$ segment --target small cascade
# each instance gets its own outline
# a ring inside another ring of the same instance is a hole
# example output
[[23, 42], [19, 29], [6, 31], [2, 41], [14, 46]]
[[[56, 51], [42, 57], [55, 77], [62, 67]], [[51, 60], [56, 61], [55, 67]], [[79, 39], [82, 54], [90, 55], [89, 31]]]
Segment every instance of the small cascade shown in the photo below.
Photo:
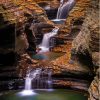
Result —
[[51, 32], [44, 34], [42, 42], [39, 46], [39, 48], [40, 48], [42, 49], [38, 52], [44, 52], [49, 51], [50, 45], [49, 46], [50, 38], [56, 35], [59, 29], [58, 27], [56, 28], [54, 28]]
[[56, 19], [59, 19], [60, 11], [62, 10], [60, 10], [62, 6], [64, 1], [62, 0], [60, 0], [60, 5], [58, 9], [57, 15]]
[[52, 71], [49, 69], [42, 69], [41, 73], [34, 79], [33, 80], [33, 84], [34, 84], [33, 88], [36, 89], [44, 89], [48, 91], [52, 91], [53, 89], [52, 83], [53, 85], [52, 78]]
[[63, 24], [65, 22], [68, 15], [70, 11], [74, 6], [75, 4], [75, 0], [69, 0], [66, 2], [63, 1], [65, 0], [60, 0], [60, 5], [58, 9], [56, 19], [51, 20], [56, 24]]
[[57, 19], [66, 19], [70, 10], [74, 7], [75, 3], [75, 0], [68, 0], [68, 1], [64, 3], [63, 0], [61, 0], [60, 5], [58, 9], [57, 15]]
[[51, 69], [48, 73], [48, 82], [47, 80], [48, 86], [48, 91], [53, 91], [52, 83], [52, 79], [51, 75], [52, 77], [52, 73]]
[[[34, 70], [33, 70], [29, 72], [26, 76], [25, 81], [25, 88], [22, 92], [18, 93], [22, 96], [34, 95], [37, 94], [33, 91], [35, 90], [32, 90], [32, 86], [34, 89], [43, 89], [44, 91], [44, 89], [48, 91], [53, 91], [53, 90], [52, 86], [53, 88], [52, 83], [52, 76], [51, 78], [52, 74], [52, 71], [49, 69], [36, 68], [38, 69]], [[33, 83], [33, 87], [32, 85]]]
[[31, 90], [31, 85], [32, 87], [31, 83], [32, 85], [32, 79], [30, 77], [26, 77], [25, 84], [25, 90]]
[[40, 74], [41, 69], [39, 69], [41, 68], [37, 69], [31, 72], [29, 71], [27, 75], [26, 74], [25, 83], [25, 88], [21, 93], [20, 91], [19, 95], [24, 96], [33, 95], [37, 94], [32, 90], [32, 82], [37, 76], [38, 75]]

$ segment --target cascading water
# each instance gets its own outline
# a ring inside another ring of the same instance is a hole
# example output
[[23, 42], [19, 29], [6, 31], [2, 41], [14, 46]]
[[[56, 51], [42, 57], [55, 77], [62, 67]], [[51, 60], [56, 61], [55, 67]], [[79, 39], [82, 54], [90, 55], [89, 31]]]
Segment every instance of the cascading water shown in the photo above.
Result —
[[70, 11], [74, 6], [75, 4], [75, 0], [69, 0], [66, 2], [63, 1], [65, 0], [61, 0], [60, 2], [60, 6], [59, 6], [57, 14], [56, 19], [51, 20], [56, 24], [63, 24], [65, 22], [68, 15]]
[[42, 70], [41, 68], [37, 68], [36, 70], [28, 72], [27, 76], [26, 74], [25, 83], [25, 88], [22, 92], [18, 93], [22, 96], [34, 95], [37, 94], [33, 91], [35, 90], [32, 90], [32, 80], [34, 84], [33, 83], [34, 86], [33, 87], [37, 89], [44, 89], [48, 91], [52, 91], [53, 90], [52, 87], [52, 80], [51, 75], [52, 77], [52, 71], [47, 69]]
[[[75, 0], [69, 0], [65, 3], [64, 4], [64, 0], [61, 0], [60, 3], [60, 7], [58, 8], [57, 17], [57, 18], [51, 21], [63, 23], [68, 15], [69, 11], [72, 9], [75, 4]], [[40, 49], [39, 53], [49, 51], [50, 46], [49, 45], [50, 38], [57, 34], [57, 33], [59, 29], [60, 28], [54, 28], [51, 32], [44, 34], [42, 42], [39, 46], [39, 47], [41, 50]]]
[[60, 5], [58, 9], [56, 19], [51, 20], [56, 24], [63, 24], [65, 21], [65, 19], [63, 19], [59, 18], [59, 17], [61, 13], [61, 7], [63, 6], [64, 0], [60, 0]]
[[18, 93], [22, 96], [31, 95], [35, 95], [36, 94], [32, 89], [32, 79], [33, 81], [36, 77], [37, 76], [40, 74], [41, 70], [40, 68], [38, 69], [37, 69], [31, 72], [28, 72], [27, 76], [26, 74], [25, 83], [25, 88], [22, 92]]
[[52, 70], [50, 69], [45, 69], [43, 70], [42, 68], [42, 70], [38, 76], [33, 80], [34, 82], [34, 88], [39, 89], [44, 89], [48, 91], [52, 91], [53, 89], [52, 83], [53, 85], [52, 78]]
[[52, 77], [52, 73], [51, 69], [48, 73], [48, 82], [47, 80], [48, 86], [48, 91], [53, 91], [52, 83], [52, 79], [51, 75]]
[[70, 10], [74, 7], [75, 3], [75, 0], [69, 0], [65, 3], [64, 4], [63, 0], [61, 0], [60, 5], [59, 9], [58, 7], [57, 18], [55, 19], [66, 19]]
[[58, 9], [56, 20], [57, 19], [59, 18], [60, 10], [62, 6], [64, 1], [62, 0], [60, 0], [60, 5]]
[[37, 69], [34, 71], [28, 73], [28, 75], [26, 75], [25, 84], [25, 90], [31, 90], [31, 88], [32, 80], [33, 80], [37, 77], [38, 77], [41, 71], [40, 67], [39, 69]]
[[44, 52], [49, 51], [49, 46], [50, 48], [49, 44], [50, 38], [56, 35], [59, 29], [60, 28], [54, 28], [51, 32], [44, 34], [42, 42], [39, 46], [39, 48], [40, 48], [42, 49], [38, 52]]
[[26, 77], [25, 82], [25, 90], [31, 90], [32, 79], [30, 77]]

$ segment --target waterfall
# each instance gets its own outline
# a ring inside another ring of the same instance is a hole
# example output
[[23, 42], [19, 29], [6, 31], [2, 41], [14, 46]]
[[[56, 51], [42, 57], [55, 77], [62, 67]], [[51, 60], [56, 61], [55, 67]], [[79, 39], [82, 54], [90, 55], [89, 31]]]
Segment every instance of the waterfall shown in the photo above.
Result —
[[31, 90], [31, 85], [32, 87], [31, 83], [32, 85], [32, 79], [29, 77], [28, 76], [25, 80], [25, 90]]
[[26, 75], [25, 84], [25, 90], [31, 90], [32, 88], [31, 89], [32, 80], [33, 80], [37, 77], [38, 77], [41, 71], [40, 67], [39, 69], [33, 70], [35, 71], [30, 72]]
[[48, 86], [48, 91], [52, 91], [53, 90], [52, 83], [52, 76], [51, 78], [52, 74], [52, 72], [51, 69], [48, 73], [48, 82], [47, 80]]
[[26, 74], [25, 83], [25, 89], [19, 93], [19, 95], [24, 96], [33, 95], [37, 94], [32, 90], [32, 81], [40, 74], [41, 70], [40, 68], [38, 69], [37, 67], [37, 69], [31, 72], [29, 71], [27, 75]]
[[60, 0], [60, 5], [58, 9], [57, 15], [56, 19], [59, 19], [60, 10], [62, 6], [64, 1], [62, 0]]
[[52, 77], [52, 73], [51, 69], [47, 69], [49, 68], [43, 70], [42, 68], [36, 68], [38, 69], [28, 72], [27, 76], [26, 74], [25, 83], [25, 89], [19, 93], [18, 94], [22, 96], [35, 95], [36, 94], [32, 89], [32, 80], [34, 82], [33, 86], [37, 89], [44, 89], [48, 91], [53, 91], [52, 86], [52, 79], [51, 75]]
[[61, 0], [60, 5], [58, 9], [57, 15], [57, 19], [66, 19], [70, 10], [74, 7], [75, 3], [75, 0], [68, 0], [68, 1], [64, 3], [63, 0]]
[[48, 91], [53, 91], [53, 88], [52, 83], [53, 85], [52, 78], [52, 70], [47, 68], [48, 69], [42, 69], [40, 73], [39, 72], [39, 76], [38, 74], [37, 77], [33, 80], [34, 84], [34, 88], [39, 89], [44, 89]]
[[50, 38], [56, 35], [59, 29], [60, 28], [54, 28], [51, 32], [44, 34], [42, 42], [39, 46], [39, 48], [40, 48], [42, 49], [38, 52], [44, 52], [49, 51], [50, 44], [49, 46], [49, 44]]
[[37, 68], [37, 69], [31, 72], [26, 76], [25, 83], [25, 90], [32, 90], [32, 80], [34, 84], [33, 85], [34, 88], [39, 89], [47, 89], [49, 92], [49, 90], [53, 90], [52, 87], [52, 76], [51, 78], [52, 74], [52, 71], [49, 69], [44, 69], [44, 70], [40, 68]]
[[28, 75], [25, 80], [25, 88], [22, 92], [18, 93], [22, 96], [35, 95], [36, 94], [32, 89], [32, 78], [28, 77], [30, 76]]

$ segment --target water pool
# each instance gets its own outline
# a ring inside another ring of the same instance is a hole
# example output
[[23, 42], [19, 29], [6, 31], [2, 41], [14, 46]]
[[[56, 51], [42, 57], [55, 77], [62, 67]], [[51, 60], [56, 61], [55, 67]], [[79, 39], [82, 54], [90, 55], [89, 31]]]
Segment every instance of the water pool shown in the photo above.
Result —
[[47, 52], [43, 53], [37, 53], [36, 55], [32, 55], [32, 58], [36, 60], [49, 60], [50, 61], [55, 59], [59, 57], [64, 55], [66, 53], [62, 53], [50, 52]]
[[54, 19], [50, 21], [54, 22], [56, 24], [65, 24], [63, 23], [67, 20], [65, 19]]
[[86, 96], [82, 93], [77, 92], [75, 91], [71, 91], [63, 89], [57, 89], [59, 90], [50, 91], [52, 92], [48, 91], [40, 90], [35, 90], [36, 94], [37, 95], [25, 95], [27, 96], [23, 95], [25, 96], [18, 95], [18, 91], [11, 91], [4, 93], [2, 93], [4, 94], [0, 96], [0, 100], [88, 100], [87, 97], [88, 96]]

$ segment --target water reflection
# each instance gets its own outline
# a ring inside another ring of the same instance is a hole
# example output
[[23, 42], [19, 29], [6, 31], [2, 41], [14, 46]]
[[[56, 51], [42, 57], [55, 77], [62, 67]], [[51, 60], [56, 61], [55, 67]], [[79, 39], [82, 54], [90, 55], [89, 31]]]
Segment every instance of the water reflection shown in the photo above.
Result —
[[20, 96], [15, 94], [19, 92], [8, 92], [8, 94], [3, 94], [5, 95], [0, 96], [0, 100], [88, 100], [86, 95], [85, 97], [84, 94], [78, 92], [66, 90], [62, 89], [63, 90], [56, 90], [51, 92], [47, 91], [39, 90], [35, 90], [35, 92], [39, 94], [35, 95], [27, 96]]
[[32, 55], [32, 58], [38, 60], [50, 60], [48, 61], [53, 60], [59, 57], [64, 55], [66, 53], [60, 53], [50, 52], [46, 52], [44, 53], [37, 53], [36, 55]]

